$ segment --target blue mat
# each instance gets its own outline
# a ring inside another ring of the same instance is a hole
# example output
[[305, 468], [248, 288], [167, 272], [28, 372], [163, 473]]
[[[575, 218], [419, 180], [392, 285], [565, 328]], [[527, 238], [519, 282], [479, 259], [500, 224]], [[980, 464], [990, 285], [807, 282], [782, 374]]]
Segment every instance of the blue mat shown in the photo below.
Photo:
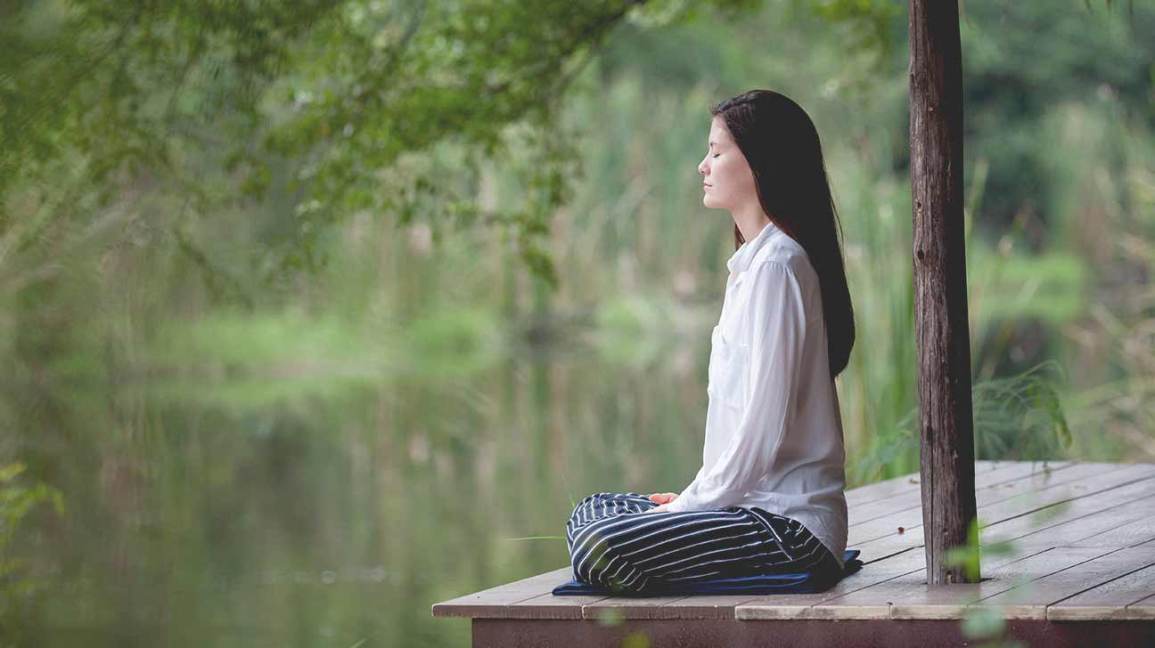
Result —
[[552, 593], [559, 596], [572, 595], [590, 595], [636, 597], [646, 597], [651, 596], [749, 594], [815, 593], [827, 590], [843, 578], [859, 571], [863, 564], [858, 558], [860, 550], [850, 549], [844, 552], [845, 566], [841, 574], [817, 571], [714, 579], [682, 583], [653, 583], [643, 592], [616, 591], [600, 585], [593, 585], [576, 580], [572, 580], [553, 589]]

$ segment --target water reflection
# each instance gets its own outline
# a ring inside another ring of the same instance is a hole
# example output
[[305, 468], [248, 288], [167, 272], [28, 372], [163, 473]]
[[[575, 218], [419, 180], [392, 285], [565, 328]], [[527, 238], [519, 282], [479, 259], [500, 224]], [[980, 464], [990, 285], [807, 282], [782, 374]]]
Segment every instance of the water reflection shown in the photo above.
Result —
[[68, 506], [64, 515], [38, 510], [26, 520], [19, 553], [29, 559], [22, 571], [39, 585], [16, 619], [21, 638], [40, 646], [208, 645], [221, 646], [468, 646], [468, 623], [430, 618], [431, 603], [566, 565], [563, 523], [576, 501], [593, 490], [673, 490], [685, 484], [699, 462], [708, 323], [699, 334], [650, 343], [658, 352], [638, 351], [607, 361], [628, 336], [577, 335], [569, 345], [514, 349], [467, 373], [330, 378], [322, 391], [293, 387], [282, 397], [247, 390], [268, 376], [213, 379], [24, 382], [6, 405], [19, 417], [6, 454], [24, 457], [31, 477], [59, 487]]

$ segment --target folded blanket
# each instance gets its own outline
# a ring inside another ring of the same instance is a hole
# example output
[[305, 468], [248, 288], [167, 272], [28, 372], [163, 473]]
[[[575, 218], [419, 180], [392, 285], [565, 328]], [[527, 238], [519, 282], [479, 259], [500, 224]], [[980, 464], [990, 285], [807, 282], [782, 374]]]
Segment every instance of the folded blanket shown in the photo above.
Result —
[[702, 594], [722, 595], [729, 594], [754, 595], [792, 593], [814, 593], [824, 591], [835, 585], [839, 580], [860, 570], [863, 564], [858, 558], [859, 550], [851, 549], [844, 552], [845, 566], [841, 574], [816, 571], [713, 579], [680, 583], [654, 583], [643, 592], [615, 592], [603, 586], [590, 584], [575, 580], [559, 585], [551, 591], [555, 595], [590, 595], [636, 597], [693, 595]]

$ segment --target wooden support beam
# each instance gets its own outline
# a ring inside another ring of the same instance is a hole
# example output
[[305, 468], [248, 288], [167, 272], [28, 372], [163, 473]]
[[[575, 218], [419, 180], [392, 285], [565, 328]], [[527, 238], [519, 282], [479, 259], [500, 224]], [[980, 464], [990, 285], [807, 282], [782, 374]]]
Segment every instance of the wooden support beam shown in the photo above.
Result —
[[914, 228], [913, 255], [921, 447], [921, 480], [927, 575], [929, 585], [968, 582], [963, 567], [945, 564], [947, 550], [966, 544], [968, 526], [976, 516], [970, 354], [963, 214], [963, 161], [961, 49], [957, 0], [909, 0], [910, 65], [909, 72], [911, 171]]

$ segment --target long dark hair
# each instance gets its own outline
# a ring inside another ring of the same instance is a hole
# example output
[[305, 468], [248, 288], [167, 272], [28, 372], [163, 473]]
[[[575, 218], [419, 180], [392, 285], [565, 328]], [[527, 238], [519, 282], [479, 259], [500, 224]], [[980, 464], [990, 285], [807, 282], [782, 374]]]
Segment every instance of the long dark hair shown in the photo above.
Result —
[[[771, 221], [804, 248], [820, 280], [823, 311], [828, 337], [828, 353], [832, 380], [846, 368], [855, 338], [854, 314], [848, 287], [840, 242], [841, 228], [829, 186], [818, 133], [809, 116], [796, 102], [777, 92], [766, 90], [752, 90], [721, 102], [710, 113], [721, 118], [752, 170], [759, 202]], [[745, 242], [736, 224], [734, 228], [735, 250]]]

